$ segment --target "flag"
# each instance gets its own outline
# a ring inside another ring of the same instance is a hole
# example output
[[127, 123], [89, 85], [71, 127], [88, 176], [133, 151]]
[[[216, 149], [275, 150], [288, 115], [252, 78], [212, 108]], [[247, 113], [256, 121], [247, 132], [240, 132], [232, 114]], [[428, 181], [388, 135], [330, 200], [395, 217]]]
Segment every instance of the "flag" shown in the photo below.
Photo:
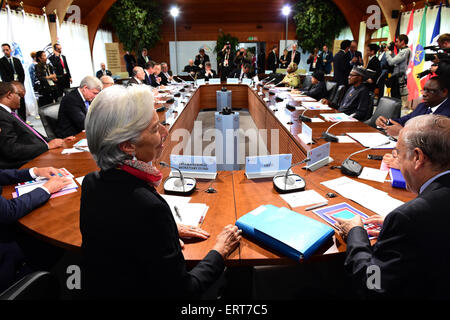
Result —
[[441, 4], [440, 4], [436, 18], [434, 27], [431, 39], [430, 44], [436, 43], [437, 45], [437, 40], [440, 34], [441, 15], [442, 3], [441, 1]]
[[[24, 82], [24, 86], [26, 91], [25, 98], [24, 96], [26, 108], [29, 114], [33, 116], [37, 115], [38, 106], [36, 98], [34, 94], [34, 89], [31, 81], [31, 77], [28, 71], [29, 65], [28, 63], [25, 63], [23, 55], [19, 44], [15, 41], [13, 24], [12, 19], [11, 11], [9, 6], [7, 3], [6, 7], [7, 11], [7, 39], [11, 46], [11, 55], [16, 58], [20, 60], [24, 69], [25, 78]], [[22, 12], [22, 24], [24, 24], [25, 16], [24, 12]]]
[[414, 39], [413, 31], [414, 13], [414, 8], [410, 15], [406, 34], [410, 40], [409, 47], [411, 51], [411, 55], [406, 74], [407, 74], [407, 86], [409, 95], [408, 96], [408, 100], [413, 100], [419, 97], [419, 92], [416, 81], [415, 82], [413, 68], [414, 70], [414, 43], [413, 39]]
[[418, 91], [422, 88], [420, 81], [416, 76], [417, 74], [422, 72], [424, 68], [425, 60], [425, 52], [424, 48], [426, 45], [426, 15], [428, 6], [425, 5], [424, 11], [420, 27], [418, 40], [415, 51], [414, 56], [414, 67], [413, 71], [414, 77]]

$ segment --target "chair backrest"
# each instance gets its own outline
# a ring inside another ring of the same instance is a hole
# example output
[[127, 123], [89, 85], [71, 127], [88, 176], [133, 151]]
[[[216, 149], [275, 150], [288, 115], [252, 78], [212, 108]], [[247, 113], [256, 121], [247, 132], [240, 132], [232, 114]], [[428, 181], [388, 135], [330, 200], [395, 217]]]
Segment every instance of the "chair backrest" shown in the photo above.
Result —
[[301, 89], [307, 91], [305, 90], [309, 90], [312, 85], [312, 79], [311, 75], [306, 75], [304, 79], [302, 84]]
[[337, 89], [335, 94], [331, 101], [331, 105], [337, 107], [339, 107], [339, 105], [343, 98], [345, 93], [346, 86], [344, 85], [339, 85]]
[[375, 128], [376, 128], [376, 123], [375, 125], [376, 120], [380, 115], [388, 119], [391, 118], [399, 118], [400, 116], [402, 103], [400, 99], [389, 97], [384, 96], [379, 99], [378, 105], [375, 111], [369, 120], [365, 121], [365, 123]]
[[327, 97], [328, 100], [332, 100], [332, 99], [336, 93], [337, 89], [337, 83], [335, 82], [330, 81], [326, 81]]
[[375, 94], [373, 92], [369, 92], [369, 104], [367, 114], [363, 121], [370, 119], [372, 117], [374, 109], [374, 102]]
[[43, 125], [46, 132], [47, 138], [51, 140], [55, 138], [56, 138], [56, 136], [55, 132], [58, 118], [59, 108], [60, 107], [59, 103], [55, 103], [57, 104], [51, 104], [43, 106], [38, 109], [39, 111], [39, 115], [41, 119]]
[[39, 271], [27, 275], [0, 294], [0, 300], [56, 300], [60, 298], [60, 287], [56, 278], [48, 272]]

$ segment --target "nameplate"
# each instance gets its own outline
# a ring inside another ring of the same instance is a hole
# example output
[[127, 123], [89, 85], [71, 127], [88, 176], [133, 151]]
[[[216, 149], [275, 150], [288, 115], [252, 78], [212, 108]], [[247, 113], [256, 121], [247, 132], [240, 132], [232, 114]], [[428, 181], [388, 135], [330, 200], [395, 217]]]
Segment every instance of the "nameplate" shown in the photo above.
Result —
[[197, 79], [196, 81], [196, 85], [199, 86], [204, 85], [206, 84], [205, 79]]
[[313, 143], [312, 136], [312, 129], [303, 122], [302, 123], [302, 132], [297, 136], [306, 144], [311, 144]]
[[221, 79], [219, 78], [212, 78], [210, 79], [209, 80], [209, 84], [213, 84], [218, 85], [216, 84], [221, 84]]
[[268, 75], [273, 73], [273, 71], [271, 70], [265, 70], [265, 74]]
[[256, 76], [253, 77], [253, 81], [255, 84], [259, 83], [259, 79], [257, 74]]
[[278, 174], [285, 173], [292, 164], [292, 154], [281, 154], [277, 155], [273, 155], [255, 156], [246, 157], [245, 173], [248, 179], [252, 179], [273, 177]]
[[330, 156], [330, 149], [331, 143], [329, 142], [325, 144], [311, 150], [307, 152], [307, 157], [312, 160], [308, 161], [308, 165], [303, 168], [311, 171], [314, 171], [332, 162], [333, 160]]
[[[185, 176], [200, 179], [215, 179], [217, 175], [217, 162], [216, 157], [208, 156], [177, 155], [171, 154], [170, 157], [170, 162], [171, 166], [179, 168], [180, 170]], [[177, 170], [172, 170], [171, 175], [179, 176], [179, 174]]]
[[242, 80], [242, 84], [251, 86], [252, 84], [252, 79], [244, 78]]
[[237, 78], [228, 78], [227, 80], [227, 84], [239, 84], [239, 79]]

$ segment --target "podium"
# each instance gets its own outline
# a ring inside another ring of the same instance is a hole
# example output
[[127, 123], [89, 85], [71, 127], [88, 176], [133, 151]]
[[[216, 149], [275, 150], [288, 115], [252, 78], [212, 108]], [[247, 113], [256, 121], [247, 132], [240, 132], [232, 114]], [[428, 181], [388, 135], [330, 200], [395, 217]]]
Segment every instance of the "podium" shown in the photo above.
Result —
[[232, 107], [232, 91], [228, 90], [224, 91], [220, 90], [217, 90], [216, 93], [216, 104], [217, 110], [218, 112], [222, 112], [223, 108], [227, 107], [230, 108]]
[[239, 112], [232, 112], [229, 114], [223, 114], [223, 112], [215, 112], [215, 126], [217, 131], [222, 134], [217, 136], [215, 141], [216, 147], [217, 169], [219, 171], [230, 171], [239, 170], [238, 156], [237, 152], [238, 148]]

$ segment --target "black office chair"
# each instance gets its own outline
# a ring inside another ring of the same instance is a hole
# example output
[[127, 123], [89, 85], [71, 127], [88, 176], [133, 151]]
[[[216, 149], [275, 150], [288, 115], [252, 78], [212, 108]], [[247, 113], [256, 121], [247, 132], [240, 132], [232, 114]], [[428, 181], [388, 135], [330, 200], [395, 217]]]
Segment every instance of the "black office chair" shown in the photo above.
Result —
[[51, 104], [43, 106], [38, 109], [39, 115], [41, 119], [43, 125], [46, 132], [47, 138], [51, 140], [56, 138], [56, 134], [55, 133], [58, 116], [60, 104], [58, 103], [53, 103], [55, 104]]
[[389, 97], [384, 96], [379, 99], [378, 105], [375, 111], [369, 120], [365, 121], [366, 124], [372, 127], [376, 128], [376, 120], [380, 115], [388, 119], [393, 118], [400, 118], [401, 108], [402, 104], [400, 99]]
[[332, 99], [336, 93], [337, 89], [337, 83], [335, 82], [330, 81], [326, 81], [327, 94], [327, 98], [329, 101], [332, 100]]
[[0, 294], [0, 300], [56, 300], [60, 298], [60, 287], [56, 278], [48, 272], [39, 271], [27, 275]]
[[345, 94], [346, 90], [346, 86], [344, 85], [339, 85], [337, 89], [335, 94], [330, 102], [330, 106], [336, 109], [340, 108], [339, 107], [340, 102], [341, 102]]
[[371, 118], [373, 114], [374, 108], [374, 104], [375, 94], [373, 92], [369, 92], [369, 104], [367, 114], [365, 118], [361, 121], [365, 121]]
[[312, 84], [312, 79], [311, 75], [306, 75], [303, 81], [301, 88], [302, 91], [307, 91], [311, 88]]

